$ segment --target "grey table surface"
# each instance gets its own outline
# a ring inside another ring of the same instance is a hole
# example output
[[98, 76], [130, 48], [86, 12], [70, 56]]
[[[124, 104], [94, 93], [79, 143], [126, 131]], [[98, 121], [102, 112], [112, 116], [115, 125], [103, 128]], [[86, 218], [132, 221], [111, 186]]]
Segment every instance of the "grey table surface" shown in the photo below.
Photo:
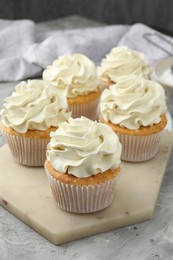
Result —
[[[94, 259], [103, 260], [107, 259], [112, 260], [157, 260], [161, 259], [166, 260], [173, 260], [173, 154], [172, 152], [168, 165], [156, 206], [153, 218], [148, 221], [96, 235], [72, 242], [57, 246], [54, 245], [48, 241], [7, 211], [0, 206], [0, 260], [41, 260], [39, 259], [52, 260], [56, 259], [65, 260], [85, 260]], [[76, 17], [65, 19], [58, 20], [58, 25], [61, 28], [72, 28], [80, 26], [80, 27], [95, 26], [98, 24], [85, 19], [80, 20]], [[10, 95], [17, 82], [12, 82], [10, 83], [0, 83], [0, 107], [2, 106], [4, 98]], [[57, 27], [57, 21], [38, 24], [39, 28], [44, 30], [45, 26], [49, 29], [53, 26]], [[173, 107], [172, 103], [173, 97], [169, 94], [167, 97], [167, 102], [170, 113], [173, 115]], [[0, 146], [2, 146], [5, 142], [0, 134]]]

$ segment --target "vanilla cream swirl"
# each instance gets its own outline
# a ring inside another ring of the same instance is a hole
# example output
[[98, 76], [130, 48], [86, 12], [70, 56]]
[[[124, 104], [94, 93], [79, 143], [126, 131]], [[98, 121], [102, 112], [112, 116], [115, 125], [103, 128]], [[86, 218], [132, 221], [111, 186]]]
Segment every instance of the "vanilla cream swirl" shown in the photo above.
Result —
[[62, 173], [68, 173], [80, 178], [85, 178], [103, 172], [107, 171], [109, 169], [114, 169], [118, 167], [120, 163], [121, 145], [117, 136], [111, 128], [104, 124], [93, 121], [84, 117], [74, 119], [70, 118], [67, 122], [60, 124], [58, 129], [50, 134], [51, 138], [47, 152], [47, 157], [51, 164], [53, 168]]
[[70, 115], [67, 111], [67, 101], [65, 96], [63, 96], [63, 93], [58, 93], [57, 89], [52, 85], [48, 82], [41, 80], [28, 80], [28, 82], [21, 81], [15, 88], [15, 90], [10, 97], [7, 97], [3, 106], [0, 113], [1, 117], [1, 122], [5, 125], [12, 128], [16, 131], [20, 133], [24, 133], [28, 130], [46, 130], [52, 126], [56, 127], [62, 122], [68, 119]]
[[74, 54], [72, 55], [68, 55], [60, 56], [59, 59], [55, 60], [52, 65], [48, 66], [43, 72], [43, 79], [48, 81], [50, 82], [55, 86], [66, 91], [66, 96], [69, 98], [73, 98], [79, 95], [86, 95], [90, 93], [90, 92], [97, 91], [98, 87], [97, 70], [94, 64], [90, 59], [85, 56], [81, 54]]
[[151, 70], [148, 65], [147, 59], [145, 55], [142, 53], [131, 49], [125, 46], [120, 46], [122, 47], [117, 47], [112, 49], [110, 53], [106, 55], [106, 58], [102, 60], [100, 67], [98, 67], [98, 74], [102, 81], [112, 81], [116, 83], [117, 82], [125, 75], [135, 74], [138, 75], [142, 75], [147, 77]]
[[109, 89], [105, 89], [101, 97], [101, 115], [107, 122], [109, 121], [115, 124], [125, 127], [129, 129], [138, 129], [142, 126], [150, 126], [158, 123], [161, 121], [161, 117], [166, 111], [165, 95], [164, 90], [161, 85], [153, 81], [145, 79], [139, 76], [133, 75], [125, 77], [122, 81], [109, 87]]

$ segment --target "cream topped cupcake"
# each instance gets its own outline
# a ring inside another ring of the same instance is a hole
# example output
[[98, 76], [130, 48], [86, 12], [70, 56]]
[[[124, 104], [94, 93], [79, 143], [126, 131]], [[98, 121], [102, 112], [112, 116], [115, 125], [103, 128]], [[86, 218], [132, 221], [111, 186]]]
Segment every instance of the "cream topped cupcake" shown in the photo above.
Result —
[[22, 164], [32, 166], [43, 166], [46, 156], [46, 151], [47, 145], [50, 139], [50, 131], [55, 131], [60, 123], [67, 120], [71, 114], [66, 111], [68, 110], [66, 98], [62, 93], [58, 95], [57, 89], [48, 82], [41, 80], [29, 80], [26, 82], [21, 82], [16, 86], [14, 91], [11, 96], [6, 98], [3, 106], [0, 112], [1, 120], [1, 129], [12, 152], [15, 161]]
[[136, 75], [140, 75], [144, 77], [149, 78], [150, 72], [151, 74], [151, 69], [148, 64], [147, 58], [142, 52], [136, 51], [127, 47], [128, 46], [122, 46], [120, 47], [116, 47], [112, 49], [110, 53], [106, 55], [106, 58], [102, 60], [100, 67], [98, 67], [98, 74], [101, 81], [104, 86], [104, 87], [108, 87], [109, 85], [114, 84], [120, 81], [124, 76], [129, 75], [135, 74]]
[[45, 163], [45, 167], [53, 194], [58, 206], [68, 211], [83, 213], [87, 213], [100, 210], [108, 206], [112, 202], [115, 186], [120, 169], [121, 144], [120, 143], [117, 136], [112, 129], [104, 124], [98, 123], [84, 117], [74, 119], [70, 118], [67, 122], [60, 124], [58, 129], [50, 134], [51, 138], [47, 152], [47, 159]]
[[100, 121], [112, 127], [113, 130], [117, 133], [122, 144], [122, 160], [131, 161], [142, 161], [147, 160], [155, 156], [158, 151], [161, 132], [165, 128], [167, 121], [165, 113], [166, 113], [165, 93], [161, 85], [153, 81], [145, 79], [139, 76], [133, 75], [125, 77], [115, 85], [113, 85], [103, 91], [101, 98], [101, 103], [100, 112], [101, 116]]
[[81, 54], [74, 54], [72, 55], [68, 55], [60, 56], [59, 59], [55, 60], [52, 65], [48, 66], [43, 72], [43, 79], [50, 82], [59, 89], [64, 90], [67, 98], [68, 105], [73, 117], [79, 117], [82, 115], [92, 119], [96, 119], [96, 113], [101, 91], [98, 84], [97, 70], [94, 64], [90, 59], [85, 56]]

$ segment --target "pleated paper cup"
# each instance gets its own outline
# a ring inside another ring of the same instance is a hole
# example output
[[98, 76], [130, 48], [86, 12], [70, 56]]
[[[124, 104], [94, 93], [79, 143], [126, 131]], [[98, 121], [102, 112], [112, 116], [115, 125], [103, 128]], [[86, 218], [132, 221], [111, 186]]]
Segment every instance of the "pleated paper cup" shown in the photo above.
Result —
[[54, 198], [58, 206], [64, 210], [71, 212], [78, 213], [89, 213], [99, 211], [107, 207], [112, 203], [116, 184], [119, 179], [118, 176], [105, 182], [106, 183], [87, 185], [78, 185], [66, 183], [64, 183], [53, 177], [50, 173], [46, 167], [45, 168], [45, 169], [52, 192]]
[[49, 143], [50, 139], [50, 132], [55, 131], [56, 131], [57, 127], [51, 127], [46, 130], [40, 131], [42, 130], [29, 130], [25, 133], [20, 133], [11, 128], [4, 125], [0, 122], [0, 128], [3, 135], [6, 141], [14, 159], [17, 163], [28, 166], [44, 166], [44, 163], [46, 159], [46, 155], [47, 145]]
[[92, 120], [96, 120], [97, 118], [97, 110], [100, 99], [101, 94], [101, 90], [100, 88], [97, 92], [93, 92], [85, 96], [79, 96], [73, 99], [74, 98], [68, 98], [68, 110], [72, 112], [72, 117], [74, 118], [78, 118], [82, 116], [84, 116]]
[[165, 114], [161, 116], [161, 121], [157, 124], [155, 124], [151, 126], [145, 127], [140, 127], [142, 128], [136, 130], [132, 130], [125, 128], [123, 128], [110, 122], [110, 121], [106, 122], [102, 116], [100, 116], [100, 122], [106, 124], [112, 128], [114, 132], [118, 135], [120, 143], [122, 144], [122, 147], [121, 160], [132, 162], [139, 162], [146, 161], [154, 157], [158, 153], [160, 146], [160, 142], [161, 136], [167, 123], [167, 118]]
[[3, 132], [4, 135], [7, 143], [11, 151], [13, 157], [16, 162], [23, 165], [30, 166], [43, 166], [46, 159], [46, 153], [47, 145], [49, 141], [49, 139], [30, 138], [26, 137], [9, 134], [5, 132]]
[[99, 98], [95, 99], [97, 100], [93, 100], [89, 102], [81, 104], [75, 104], [69, 105], [69, 111], [73, 112], [72, 113], [72, 117], [74, 118], [77, 118], [83, 116], [84, 116], [92, 120], [96, 120], [97, 118], [97, 109], [99, 101]]
[[117, 134], [122, 145], [122, 151], [121, 160], [132, 162], [140, 162], [148, 160], [154, 157], [158, 153], [160, 144], [160, 139], [162, 132], [161, 130], [161, 132], [150, 135], [141, 136], [129, 135], [122, 134], [118, 133]]

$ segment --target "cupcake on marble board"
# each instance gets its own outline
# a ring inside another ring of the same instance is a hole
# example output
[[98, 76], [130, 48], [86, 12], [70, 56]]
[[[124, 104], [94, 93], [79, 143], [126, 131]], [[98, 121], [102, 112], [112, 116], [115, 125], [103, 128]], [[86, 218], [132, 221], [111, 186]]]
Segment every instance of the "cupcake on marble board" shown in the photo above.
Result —
[[43, 79], [50, 82], [59, 89], [64, 90], [66, 94], [67, 98], [67, 102], [73, 118], [84, 116], [94, 120], [97, 118], [97, 108], [101, 94], [101, 90], [98, 84], [97, 70], [95, 65], [89, 58], [84, 55], [80, 54], [75, 54], [71, 55], [67, 55], [61, 56], [43, 71]]
[[145, 79], [139, 76], [134, 75], [125, 77], [124, 79], [104, 90], [101, 97], [100, 116], [100, 122], [107, 124], [116, 132], [122, 145], [122, 154], [121, 159], [126, 161], [137, 162], [148, 160], [156, 155], [159, 149], [160, 139], [162, 133], [167, 123], [166, 112], [167, 108], [166, 107], [164, 90], [161, 85], [153, 81]]
[[2, 132], [11, 151], [15, 161], [21, 164], [29, 166], [43, 166], [46, 158], [46, 153], [47, 145], [50, 140], [50, 132], [55, 131], [58, 127], [59, 123], [66, 121], [69, 117], [71, 113], [67, 112], [68, 108], [66, 98], [63, 94], [59, 95], [57, 93], [57, 89], [48, 82], [41, 80], [29, 80], [26, 82], [22, 81], [16, 86], [14, 91], [11, 96], [7, 97], [3, 106], [0, 112], [1, 120], [0, 127]]
[[98, 72], [98, 75], [100, 79], [100, 84], [102, 85], [103, 89], [110, 86], [110, 85], [115, 84], [121, 80], [124, 76], [129, 75], [141, 75], [149, 80], [151, 72], [151, 66], [150, 68], [148, 62], [147, 58], [144, 53], [131, 49], [126, 46], [119, 46], [121, 47], [116, 47], [111, 50], [109, 54], [107, 54], [105, 58], [101, 61], [101, 65], [97, 68]]
[[109, 206], [113, 199], [115, 188], [120, 172], [120, 167], [121, 145], [117, 136], [112, 129], [104, 124], [93, 121], [84, 117], [74, 119], [71, 118], [66, 122], [60, 124], [58, 129], [50, 134], [51, 138], [47, 152], [47, 159], [45, 163], [45, 168], [48, 178], [54, 199], [59, 207], [67, 211], [79, 213], [88, 213], [101, 210]]

